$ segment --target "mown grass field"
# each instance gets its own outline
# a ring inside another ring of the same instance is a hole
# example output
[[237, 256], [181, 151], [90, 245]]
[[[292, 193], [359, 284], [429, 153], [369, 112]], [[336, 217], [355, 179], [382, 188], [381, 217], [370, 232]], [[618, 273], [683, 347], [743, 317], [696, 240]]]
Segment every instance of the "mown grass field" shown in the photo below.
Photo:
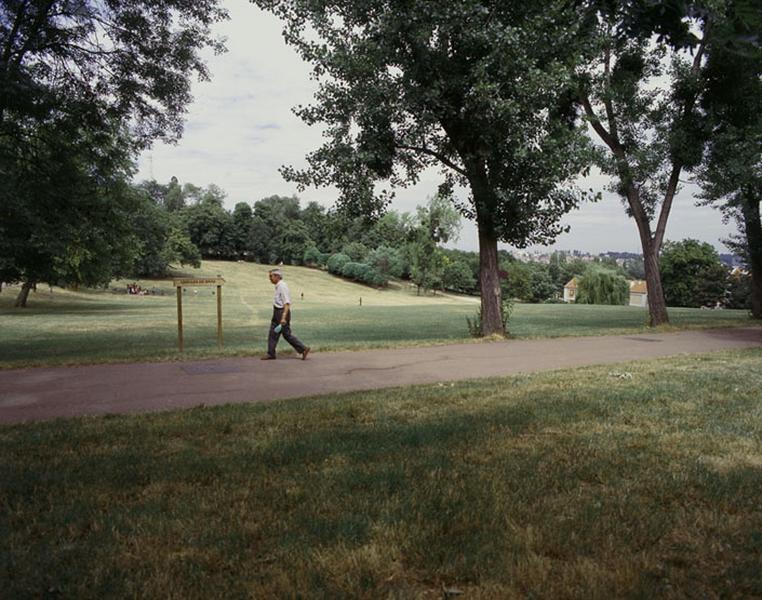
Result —
[[0, 588], [4, 597], [347, 598], [443, 598], [443, 590], [462, 591], [465, 598], [761, 598], [762, 592], [762, 349], [444, 385], [423, 386], [256, 405], [240, 405], [149, 415], [83, 419], [0, 427]]
[[[154, 288], [164, 295], [132, 296], [105, 290], [75, 292], [42, 286], [30, 296], [28, 309], [12, 308], [17, 288], [6, 288], [0, 295], [0, 368], [41, 365], [170, 359], [178, 358], [175, 290], [169, 281], [137, 281], [144, 289]], [[316, 351], [443, 343], [469, 340], [465, 317], [473, 317], [478, 310], [479, 298], [450, 296], [417, 296], [414, 288], [398, 285], [380, 291], [336, 278], [324, 272], [300, 267], [286, 267], [286, 275], [294, 301], [294, 331]], [[261, 354], [265, 349], [268, 324], [271, 314], [272, 287], [267, 278], [267, 266], [247, 263], [205, 262], [201, 269], [188, 272], [194, 276], [224, 275], [223, 300], [224, 350], [218, 350], [216, 340], [216, 300], [212, 287], [189, 288], [184, 296], [185, 358], [200, 358], [213, 356]], [[610, 334], [645, 330], [646, 311], [635, 307], [552, 305], [517, 305], [509, 325], [513, 337], [535, 337]], [[749, 323], [746, 311], [710, 311], [691, 309], [671, 309], [670, 314], [674, 327], [708, 327]], [[124, 291], [127, 281], [114, 282], [110, 288]]]

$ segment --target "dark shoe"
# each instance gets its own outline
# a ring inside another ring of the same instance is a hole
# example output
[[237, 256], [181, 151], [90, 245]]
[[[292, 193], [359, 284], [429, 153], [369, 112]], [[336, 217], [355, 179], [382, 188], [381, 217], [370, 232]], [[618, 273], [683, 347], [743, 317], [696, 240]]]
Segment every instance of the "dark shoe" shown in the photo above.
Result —
[[311, 349], [310, 347], [305, 347], [305, 348], [302, 354], [302, 360], [306, 360], [307, 357]]
[[261, 357], [261, 360], [275, 360], [276, 358], [276, 357], [268, 355], [264, 355], [266, 356]]

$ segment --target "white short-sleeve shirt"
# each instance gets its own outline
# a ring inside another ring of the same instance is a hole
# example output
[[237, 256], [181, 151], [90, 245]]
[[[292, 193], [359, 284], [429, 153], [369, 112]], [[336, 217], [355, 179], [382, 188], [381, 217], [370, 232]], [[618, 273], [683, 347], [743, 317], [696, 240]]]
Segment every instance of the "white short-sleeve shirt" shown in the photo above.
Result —
[[281, 280], [275, 285], [275, 291], [274, 295], [273, 304], [276, 308], [283, 308], [287, 304], [291, 304], [291, 300], [290, 293], [289, 289], [285, 281]]

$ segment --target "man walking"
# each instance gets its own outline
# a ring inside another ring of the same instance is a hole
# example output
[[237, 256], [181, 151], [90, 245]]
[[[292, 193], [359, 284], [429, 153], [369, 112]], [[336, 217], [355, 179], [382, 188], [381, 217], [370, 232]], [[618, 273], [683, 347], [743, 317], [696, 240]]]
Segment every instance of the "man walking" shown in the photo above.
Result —
[[310, 351], [309, 347], [304, 345], [297, 337], [292, 334], [290, 329], [291, 311], [291, 301], [289, 288], [283, 278], [282, 271], [277, 268], [269, 271], [269, 279], [275, 286], [275, 290], [273, 302], [273, 314], [269, 331], [267, 356], [262, 357], [262, 360], [272, 360], [276, 358], [276, 347], [281, 334], [286, 340], [301, 356], [302, 360], [306, 359]]

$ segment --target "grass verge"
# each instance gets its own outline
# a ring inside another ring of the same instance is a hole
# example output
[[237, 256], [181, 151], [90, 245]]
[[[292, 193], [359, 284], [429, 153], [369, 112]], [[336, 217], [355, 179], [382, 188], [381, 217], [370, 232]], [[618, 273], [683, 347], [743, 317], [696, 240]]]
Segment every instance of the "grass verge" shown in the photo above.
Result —
[[260, 405], [239, 405], [151, 415], [83, 419], [0, 427], [0, 587], [8, 597], [178, 597], [441, 598], [444, 589], [463, 591], [467, 598], [762, 597], [762, 349], [461, 383], [403, 388]]

